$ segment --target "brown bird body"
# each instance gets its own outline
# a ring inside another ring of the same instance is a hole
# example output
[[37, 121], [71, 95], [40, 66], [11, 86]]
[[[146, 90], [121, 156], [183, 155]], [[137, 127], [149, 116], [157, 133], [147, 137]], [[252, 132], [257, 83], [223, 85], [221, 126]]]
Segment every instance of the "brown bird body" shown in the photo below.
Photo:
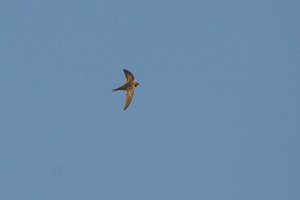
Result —
[[130, 104], [134, 95], [135, 88], [139, 85], [141, 85], [136, 81], [135, 80], [134, 75], [129, 71], [125, 69], [123, 69], [127, 82], [123, 85], [117, 88], [113, 89], [113, 91], [124, 90], [124, 91], [126, 90], [127, 91], [126, 96], [125, 104], [124, 109], [125, 110]]

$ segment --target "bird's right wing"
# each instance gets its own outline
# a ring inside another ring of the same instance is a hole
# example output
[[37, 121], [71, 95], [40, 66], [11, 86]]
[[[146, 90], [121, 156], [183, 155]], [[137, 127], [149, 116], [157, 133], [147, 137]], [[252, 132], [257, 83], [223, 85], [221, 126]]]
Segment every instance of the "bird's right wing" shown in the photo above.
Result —
[[131, 89], [127, 91], [126, 95], [126, 99], [124, 109], [125, 110], [130, 104], [134, 95], [134, 89]]
[[123, 69], [127, 82], [130, 82], [134, 80], [135, 79], [133, 74], [129, 71], [125, 69]]

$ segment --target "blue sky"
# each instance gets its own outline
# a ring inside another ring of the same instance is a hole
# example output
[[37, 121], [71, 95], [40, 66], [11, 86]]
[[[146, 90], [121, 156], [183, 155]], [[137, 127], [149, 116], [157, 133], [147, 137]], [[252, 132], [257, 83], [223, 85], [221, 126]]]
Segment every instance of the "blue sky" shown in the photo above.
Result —
[[[300, 174], [300, 96], [299, 92], [300, 68], [300, 24], [299, 1], [294, 0], [210, 1], [78, 1], [45, 0], [13, 1], [3, 0], [0, 4], [0, 70], [0, 161], [0, 199], [53, 200], [110, 199], [114, 200], [167, 199], [206, 199], [243, 200], [264, 199], [300, 199]], [[112, 93], [111, 89], [124, 83], [123, 67], [129, 69], [141, 84], [129, 108], [123, 112], [125, 97], [124, 91]]]

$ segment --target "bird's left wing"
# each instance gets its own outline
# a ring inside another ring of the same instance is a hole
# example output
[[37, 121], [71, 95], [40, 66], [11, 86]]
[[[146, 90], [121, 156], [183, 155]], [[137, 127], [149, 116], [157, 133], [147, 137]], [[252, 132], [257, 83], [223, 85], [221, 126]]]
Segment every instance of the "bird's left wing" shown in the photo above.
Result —
[[126, 99], [124, 109], [125, 110], [130, 104], [134, 95], [134, 89], [133, 88], [129, 90], [128, 90], [126, 94]]

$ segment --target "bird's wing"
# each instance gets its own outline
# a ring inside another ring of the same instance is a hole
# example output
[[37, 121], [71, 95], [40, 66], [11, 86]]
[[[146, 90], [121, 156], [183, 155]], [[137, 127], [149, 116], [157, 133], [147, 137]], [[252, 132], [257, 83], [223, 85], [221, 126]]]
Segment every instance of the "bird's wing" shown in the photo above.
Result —
[[125, 110], [130, 104], [134, 95], [134, 89], [131, 89], [127, 91], [126, 95], [126, 99], [124, 109]]
[[123, 69], [127, 82], [130, 82], [134, 80], [135, 79], [133, 74], [129, 71], [125, 69]]

